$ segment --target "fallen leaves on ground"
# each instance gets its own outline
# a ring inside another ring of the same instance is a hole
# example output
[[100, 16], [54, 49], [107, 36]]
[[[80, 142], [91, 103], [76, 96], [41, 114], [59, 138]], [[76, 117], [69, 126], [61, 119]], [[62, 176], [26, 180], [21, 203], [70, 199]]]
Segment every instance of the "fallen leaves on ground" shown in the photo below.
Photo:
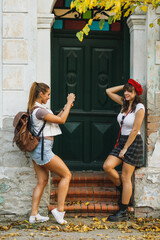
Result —
[[2, 236], [0, 236], [0, 240], [3, 239], [9, 239], [11, 237], [21, 236], [21, 234], [17, 233], [8, 233], [10, 234], [6, 234]]
[[[130, 220], [132, 221], [124, 222], [112, 223], [107, 221], [107, 217], [103, 218], [94, 217], [90, 223], [88, 224], [81, 222], [74, 223], [72, 222], [66, 225], [62, 226], [61, 226], [57, 224], [53, 225], [49, 225], [49, 223], [45, 223], [31, 224], [30, 225], [28, 221], [19, 221], [13, 222], [4, 226], [5, 225], [0, 225], [0, 231], [4, 233], [11, 229], [12, 229], [12, 231], [15, 229], [19, 230], [23, 229], [26, 231], [32, 231], [29, 236], [34, 238], [34, 236], [37, 232], [39, 230], [43, 231], [43, 233], [39, 233], [46, 237], [50, 236], [47, 234], [53, 234], [53, 230], [56, 232], [78, 232], [83, 233], [100, 229], [110, 229], [111, 233], [115, 229], [119, 230], [122, 234], [124, 233], [128, 233], [131, 235], [127, 236], [118, 236], [118, 239], [129, 239], [131, 240], [140, 239], [156, 240], [160, 239], [160, 219], [148, 218], [134, 218]], [[14, 237], [19, 236], [19, 233], [10, 233], [2, 236], [0, 239], [9, 239], [9, 237]], [[143, 234], [140, 236], [135, 236], [131, 233], [135, 230], [139, 231]], [[108, 238], [108, 234], [102, 237], [104, 238]], [[101, 233], [96, 236], [102, 236], [102, 234]]]
[[86, 202], [85, 204], [87, 207], [90, 203], [91, 202]]

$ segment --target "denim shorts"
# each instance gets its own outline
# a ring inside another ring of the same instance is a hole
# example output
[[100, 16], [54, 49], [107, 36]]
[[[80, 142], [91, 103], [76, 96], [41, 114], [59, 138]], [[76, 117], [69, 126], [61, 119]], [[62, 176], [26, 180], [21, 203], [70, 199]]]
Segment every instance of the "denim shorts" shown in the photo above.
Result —
[[38, 145], [34, 150], [35, 151], [30, 152], [30, 158], [35, 161], [36, 164], [39, 165], [43, 165], [49, 162], [50, 162], [50, 160], [56, 155], [52, 152], [53, 142], [53, 141], [46, 139], [44, 139], [44, 146], [43, 157], [43, 161], [41, 158], [41, 153], [42, 139], [40, 139], [40, 141]]

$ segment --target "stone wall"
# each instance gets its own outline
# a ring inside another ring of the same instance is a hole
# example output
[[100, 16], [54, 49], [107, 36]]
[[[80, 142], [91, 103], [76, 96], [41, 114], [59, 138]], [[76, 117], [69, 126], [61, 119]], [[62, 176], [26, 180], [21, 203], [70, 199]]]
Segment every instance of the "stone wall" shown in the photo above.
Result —
[[3, 68], [2, 71], [2, 86], [3, 108], [3, 119], [9, 116], [14, 116], [18, 111], [27, 109], [26, 108], [28, 97], [28, 92], [32, 82], [36, 80], [36, 40], [36, 28], [37, 24], [36, 11], [36, 0], [31, 1], [27, 0], [2, 0], [2, 15], [3, 19], [2, 24], [2, 47], [3, 45], [2, 54], [3, 54], [2, 59]]
[[[136, 171], [135, 176], [135, 205], [136, 209], [135, 213], [137, 217], [147, 216], [160, 217], [160, 47], [159, 49], [160, 43], [159, 27], [155, 21], [160, 15], [159, 9], [157, 12], [150, 10], [147, 15], [146, 24], [146, 33], [145, 31], [147, 41], [146, 50], [146, 68], [147, 84], [146, 86], [147, 90], [146, 95], [147, 99], [146, 108], [147, 106], [146, 117], [146, 142], [145, 140], [147, 156], [146, 157], [146, 167], [140, 169]], [[154, 23], [154, 28], [150, 28], [149, 25], [150, 23]]]
[[[0, 220], [4, 220], [7, 218], [11, 218], [14, 220], [24, 217], [28, 217], [30, 213], [31, 209], [32, 201], [32, 193], [37, 181], [37, 179], [31, 162], [29, 156], [19, 150], [16, 146], [12, 147], [13, 130], [12, 125], [13, 119], [5, 119], [3, 126], [3, 130], [0, 130], [0, 147], [1, 145], [0, 152], [0, 191]], [[49, 184], [45, 190], [40, 206], [40, 212], [44, 214], [48, 214], [49, 196]]]
[[[13, 117], [17, 112], [26, 110], [28, 98], [29, 89], [33, 81], [36, 81], [37, 73], [37, 11], [37, 0], [4, 0], [0, 2], [0, 32], [0, 58], [0, 129], [0, 207], [0, 219], [4, 220], [9, 217], [16, 219], [21, 216], [22, 217], [30, 215], [33, 188], [36, 184], [36, 178], [32, 163], [29, 162], [29, 157], [20, 151], [19, 151], [17, 147], [12, 147], [13, 131]], [[40, 212], [46, 214], [48, 211], [49, 197], [49, 186], [47, 186], [40, 207]]]

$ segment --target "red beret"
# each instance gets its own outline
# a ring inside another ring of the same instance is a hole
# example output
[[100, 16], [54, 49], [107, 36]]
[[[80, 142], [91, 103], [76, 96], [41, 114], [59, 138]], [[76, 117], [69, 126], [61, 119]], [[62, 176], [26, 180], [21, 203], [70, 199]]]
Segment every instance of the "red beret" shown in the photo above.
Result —
[[128, 82], [129, 83], [133, 86], [134, 86], [135, 90], [137, 91], [138, 95], [142, 95], [143, 91], [143, 89], [141, 85], [142, 84], [140, 84], [136, 81], [132, 79], [129, 79]]

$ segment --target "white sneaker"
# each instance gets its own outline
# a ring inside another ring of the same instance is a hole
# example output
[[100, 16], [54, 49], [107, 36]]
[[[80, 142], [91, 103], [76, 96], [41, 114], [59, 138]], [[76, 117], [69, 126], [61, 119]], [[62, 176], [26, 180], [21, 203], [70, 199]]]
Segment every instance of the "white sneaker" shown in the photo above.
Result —
[[68, 224], [66, 223], [68, 222], [63, 219], [65, 214], [65, 212], [60, 212], [56, 209], [58, 208], [56, 208], [51, 211], [51, 212], [54, 217], [59, 224], [63, 225]]
[[29, 219], [29, 223], [34, 224], [32, 223], [44, 222], [49, 220], [49, 217], [45, 217], [40, 215], [40, 214], [35, 215], [37, 216], [30, 216]]

